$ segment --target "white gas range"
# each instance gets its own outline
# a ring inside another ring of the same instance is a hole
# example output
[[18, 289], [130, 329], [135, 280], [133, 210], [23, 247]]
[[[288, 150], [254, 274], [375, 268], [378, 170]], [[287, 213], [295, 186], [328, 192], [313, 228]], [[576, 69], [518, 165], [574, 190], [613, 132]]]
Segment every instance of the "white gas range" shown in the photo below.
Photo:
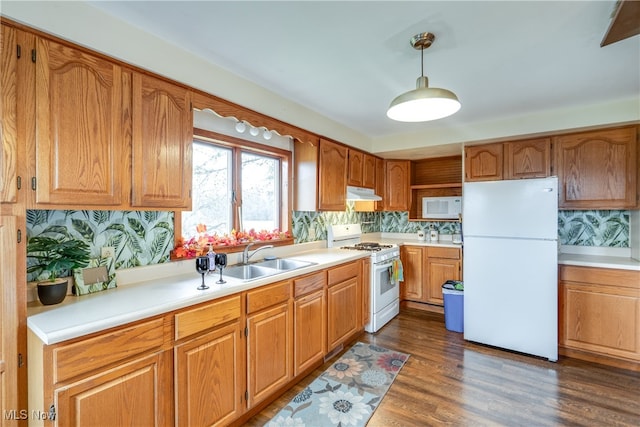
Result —
[[362, 233], [360, 224], [348, 224], [344, 225], [328, 225], [327, 247], [338, 247], [345, 250], [362, 250], [370, 252], [371, 266], [369, 287], [370, 291], [370, 321], [365, 327], [365, 331], [373, 333], [377, 331], [399, 313], [399, 283], [394, 278], [394, 268], [397, 268], [399, 261], [399, 247], [394, 244], [381, 244], [374, 242], [362, 242]]

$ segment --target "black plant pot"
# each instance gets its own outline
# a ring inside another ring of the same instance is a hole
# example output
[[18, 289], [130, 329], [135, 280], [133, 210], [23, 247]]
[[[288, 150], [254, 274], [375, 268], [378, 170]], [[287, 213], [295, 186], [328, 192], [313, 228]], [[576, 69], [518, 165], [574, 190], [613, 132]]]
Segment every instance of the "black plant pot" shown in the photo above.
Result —
[[58, 279], [53, 282], [42, 282], [37, 284], [38, 297], [40, 301], [43, 305], [52, 305], [57, 304], [61, 302], [65, 299], [67, 292], [68, 288], [68, 284], [67, 280]]

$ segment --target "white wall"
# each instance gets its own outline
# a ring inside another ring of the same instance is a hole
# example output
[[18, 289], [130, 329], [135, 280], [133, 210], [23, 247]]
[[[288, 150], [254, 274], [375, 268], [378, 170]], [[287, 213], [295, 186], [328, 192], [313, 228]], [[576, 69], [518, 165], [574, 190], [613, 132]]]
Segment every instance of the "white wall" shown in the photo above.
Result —
[[314, 112], [305, 107], [285, 99], [200, 58], [148, 33], [142, 31], [82, 2], [66, 1], [9, 1], [1, 0], [0, 13], [8, 18], [148, 70], [270, 116], [316, 133], [330, 137], [366, 151], [371, 151], [371, 140], [363, 135]]
[[419, 133], [372, 139], [260, 87], [173, 45], [127, 24], [83, 2], [67, 1], [12, 1], [0, 0], [0, 13], [9, 18], [154, 72], [286, 122], [387, 158], [420, 158], [461, 153], [462, 145], [467, 142], [488, 141], [562, 130], [587, 128], [606, 124], [634, 122], [640, 121], [640, 107], [636, 96], [614, 103], [562, 110], [550, 109], [542, 113], [462, 126], [455, 121], [455, 116], [446, 122], [448, 126], [436, 123], [428, 130]]

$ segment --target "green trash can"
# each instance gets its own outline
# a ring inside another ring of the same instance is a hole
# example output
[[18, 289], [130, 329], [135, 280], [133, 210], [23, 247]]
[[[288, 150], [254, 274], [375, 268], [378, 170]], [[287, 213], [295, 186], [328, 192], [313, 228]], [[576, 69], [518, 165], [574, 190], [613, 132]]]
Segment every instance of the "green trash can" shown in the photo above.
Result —
[[447, 330], [458, 332], [463, 332], [464, 322], [464, 287], [462, 281], [452, 280], [447, 280], [442, 286], [444, 302], [445, 326]]

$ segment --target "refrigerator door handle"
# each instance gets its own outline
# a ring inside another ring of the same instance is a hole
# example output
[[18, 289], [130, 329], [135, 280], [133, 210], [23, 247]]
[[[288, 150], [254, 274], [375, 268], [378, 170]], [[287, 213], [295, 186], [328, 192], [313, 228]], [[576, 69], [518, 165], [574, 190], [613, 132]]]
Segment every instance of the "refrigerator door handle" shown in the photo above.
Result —
[[548, 188], [544, 188], [543, 191], [546, 192], [553, 192], [553, 188], [547, 187]]

